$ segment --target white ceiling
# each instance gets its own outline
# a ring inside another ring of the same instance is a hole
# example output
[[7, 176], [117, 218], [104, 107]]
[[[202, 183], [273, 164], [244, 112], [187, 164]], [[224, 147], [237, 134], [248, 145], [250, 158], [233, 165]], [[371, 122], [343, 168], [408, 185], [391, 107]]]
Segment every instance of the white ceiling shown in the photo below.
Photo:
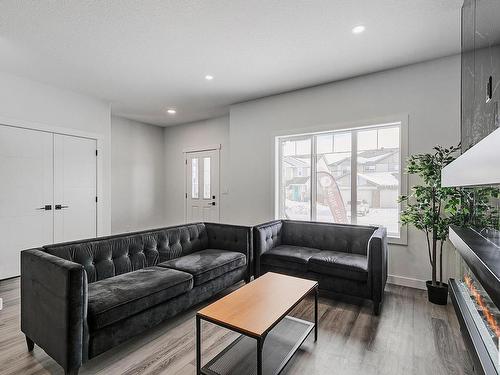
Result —
[[[0, 70], [100, 97], [112, 103], [113, 113], [137, 120], [160, 125], [169, 125], [217, 116], [226, 113], [232, 103], [426, 60], [457, 53], [460, 48], [460, 9], [462, 0], [110, 0], [103, 1], [76, 0], [0, 0]], [[366, 26], [365, 34], [353, 35], [350, 29], [360, 23]], [[176, 107], [177, 113], [174, 117], [164, 112], [169, 107]], [[205, 74], [214, 74], [214, 81], [205, 81]]]

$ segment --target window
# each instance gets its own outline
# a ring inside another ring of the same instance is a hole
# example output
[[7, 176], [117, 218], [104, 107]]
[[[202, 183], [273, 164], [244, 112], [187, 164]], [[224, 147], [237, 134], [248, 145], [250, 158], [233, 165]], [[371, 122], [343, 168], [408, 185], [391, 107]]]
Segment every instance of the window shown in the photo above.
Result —
[[291, 140], [283, 140], [282, 145], [282, 175], [281, 179], [283, 182], [283, 198], [287, 205], [289, 214], [291, 219], [304, 220], [309, 220], [311, 208], [311, 186], [310, 182], [311, 170], [312, 146], [312, 142], [310, 137], [304, 139], [298, 138]]
[[191, 174], [192, 182], [192, 190], [191, 194], [193, 199], [198, 199], [199, 197], [199, 191], [198, 172], [199, 174], [198, 167], [198, 159], [193, 157], [192, 162]]
[[401, 191], [401, 122], [344, 130], [315, 133], [297, 136], [277, 137], [277, 164], [278, 168], [277, 189], [277, 216], [281, 218], [367, 225], [381, 225], [386, 227], [390, 237], [400, 238], [401, 234], [399, 220], [400, 207], [397, 201]]
[[210, 199], [211, 193], [210, 189], [211, 185], [211, 181], [210, 179], [211, 175], [210, 166], [210, 157], [205, 157], [204, 159], [203, 157], [204, 165], [204, 187], [203, 198], [206, 199]]

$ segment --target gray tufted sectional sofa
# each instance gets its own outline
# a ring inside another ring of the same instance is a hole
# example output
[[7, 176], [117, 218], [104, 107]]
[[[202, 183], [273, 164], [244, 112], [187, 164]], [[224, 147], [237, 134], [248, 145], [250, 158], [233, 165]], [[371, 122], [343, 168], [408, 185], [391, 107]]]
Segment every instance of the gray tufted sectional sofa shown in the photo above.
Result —
[[248, 227], [208, 223], [196, 223], [186, 225], [46, 246], [21, 252], [21, 330], [25, 333], [29, 351], [33, 349], [35, 343], [42, 348], [69, 373], [77, 373], [82, 363], [208, 298], [241, 280], [250, 281], [252, 260], [252, 230]]
[[374, 313], [378, 314], [382, 303], [384, 290], [387, 278], [387, 237], [385, 228], [379, 227], [284, 220], [278, 220], [254, 226], [254, 250], [255, 272], [256, 277], [270, 271], [312, 279], [318, 281], [320, 290], [372, 300]]

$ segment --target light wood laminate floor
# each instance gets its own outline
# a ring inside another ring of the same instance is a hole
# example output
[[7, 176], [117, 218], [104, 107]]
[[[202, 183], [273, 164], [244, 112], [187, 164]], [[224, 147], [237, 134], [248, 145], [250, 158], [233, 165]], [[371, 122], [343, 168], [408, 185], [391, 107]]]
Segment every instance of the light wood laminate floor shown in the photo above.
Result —
[[[335, 301], [328, 298], [320, 298], [319, 311], [319, 340], [315, 344], [311, 334], [282, 373], [298, 375], [330, 374], [431, 375], [451, 375], [472, 374], [471, 364], [463, 343], [457, 320], [452, 306], [436, 306], [427, 302], [425, 291], [387, 285], [386, 298], [380, 317], [372, 316], [369, 303], [361, 306]], [[195, 373], [195, 359], [194, 340], [195, 312], [207, 303], [194, 308], [167, 322], [93, 359], [81, 368], [80, 374], [158, 374], [181, 375]], [[20, 300], [19, 279], [0, 281], [0, 295], [4, 300], [4, 308], [0, 312], [0, 375], [15, 374], [63, 374], [62, 369], [36, 345], [33, 353], [27, 352], [24, 335], [20, 331]], [[203, 353], [204, 363], [235, 338], [235, 334], [207, 323], [203, 323]], [[292, 315], [306, 319], [313, 320], [313, 299], [307, 299], [293, 311]]]

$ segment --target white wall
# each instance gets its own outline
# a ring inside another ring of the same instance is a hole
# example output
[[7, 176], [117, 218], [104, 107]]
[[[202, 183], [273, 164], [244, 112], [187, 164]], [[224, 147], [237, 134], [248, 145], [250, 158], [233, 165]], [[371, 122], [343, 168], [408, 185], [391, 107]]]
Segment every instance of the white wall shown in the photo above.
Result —
[[169, 225], [184, 223], [185, 195], [185, 167], [183, 151], [190, 148], [201, 148], [218, 144], [221, 144], [220, 171], [220, 188], [221, 192], [220, 201], [220, 206], [221, 222], [229, 222], [225, 212], [229, 212], [227, 191], [229, 183], [229, 116], [224, 116], [218, 118], [170, 127], [165, 128], [165, 162], [167, 174], [166, 177], [166, 221]]
[[111, 116], [111, 191], [112, 233], [117, 233], [165, 226], [165, 175], [164, 128], [152, 125], [145, 124], [119, 117]]
[[74, 131], [94, 134], [100, 137], [99, 141], [101, 165], [100, 177], [102, 181], [102, 193], [100, 197], [99, 234], [109, 234], [111, 227], [110, 190], [110, 133], [111, 129], [110, 118], [110, 108], [109, 104], [97, 99], [71, 91], [58, 88], [0, 72], [0, 123], [21, 126], [60, 131]]
[[[284, 132], [291, 134], [329, 125], [332, 130], [346, 125], [403, 113], [409, 117], [409, 153], [429, 152], [435, 144], [449, 145], [457, 144], [459, 140], [460, 60], [459, 55], [437, 60], [274, 96], [230, 106], [230, 144], [231, 148], [230, 169], [230, 193], [226, 202], [224, 215], [225, 221], [250, 225], [274, 219], [274, 168], [273, 151], [274, 135]], [[424, 236], [419, 232], [410, 229], [408, 237], [408, 246], [390, 246], [389, 271], [395, 281], [415, 286], [422, 286], [422, 280], [429, 279], [430, 271]]]

